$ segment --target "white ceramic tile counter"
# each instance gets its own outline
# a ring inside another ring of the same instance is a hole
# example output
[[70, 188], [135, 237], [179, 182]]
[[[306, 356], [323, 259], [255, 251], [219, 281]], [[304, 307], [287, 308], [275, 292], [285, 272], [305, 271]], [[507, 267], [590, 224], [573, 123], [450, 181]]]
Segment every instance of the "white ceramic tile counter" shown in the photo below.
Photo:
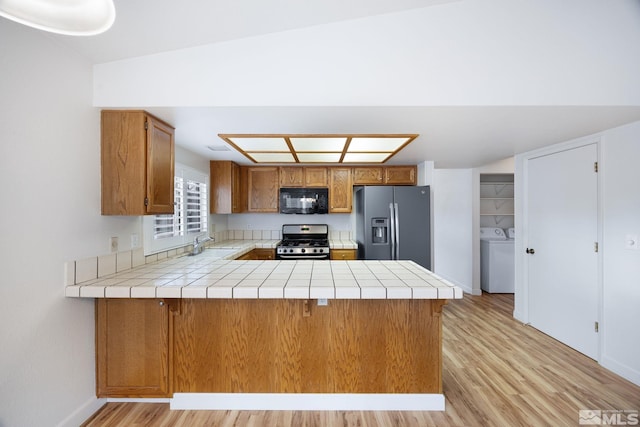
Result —
[[216, 243], [197, 256], [181, 256], [161, 260], [116, 273], [67, 286], [65, 291], [66, 297], [95, 298], [194, 298], [311, 299], [323, 298], [334, 299], [447, 299], [462, 298], [463, 293], [461, 289], [411, 261], [314, 261], [310, 260], [244, 261], [235, 261], [234, 258], [256, 247], [275, 247], [277, 241], [255, 241], [239, 240]]

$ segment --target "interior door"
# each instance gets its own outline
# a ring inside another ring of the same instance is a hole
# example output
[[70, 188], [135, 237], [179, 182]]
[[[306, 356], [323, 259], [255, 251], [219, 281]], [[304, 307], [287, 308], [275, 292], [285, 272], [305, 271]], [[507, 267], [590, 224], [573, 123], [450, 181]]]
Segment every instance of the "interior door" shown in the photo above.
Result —
[[528, 224], [526, 260], [529, 274], [528, 291], [530, 324], [536, 328], [594, 359], [598, 357], [598, 336], [594, 326], [598, 316], [598, 256], [596, 251], [597, 233], [597, 175], [594, 165], [597, 160], [597, 144], [591, 144], [528, 160], [527, 180], [528, 199], [527, 210]]

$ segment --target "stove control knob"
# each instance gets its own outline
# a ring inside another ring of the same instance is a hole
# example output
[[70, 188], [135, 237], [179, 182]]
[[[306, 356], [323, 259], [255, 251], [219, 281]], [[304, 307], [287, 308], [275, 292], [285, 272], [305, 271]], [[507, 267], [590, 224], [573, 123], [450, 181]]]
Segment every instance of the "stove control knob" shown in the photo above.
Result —
[[292, 253], [295, 251], [293, 249], [289, 249], [289, 252]]
[[321, 248], [320, 250], [319, 248], [319, 252], [322, 253], [325, 251]]
[[314, 248], [313, 251], [315, 254], [317, 251], [317, 249]]
[[302, 250], [301, 248], [301, 253], [305, 253], [306, 251], [307, 250], [303, 248]]

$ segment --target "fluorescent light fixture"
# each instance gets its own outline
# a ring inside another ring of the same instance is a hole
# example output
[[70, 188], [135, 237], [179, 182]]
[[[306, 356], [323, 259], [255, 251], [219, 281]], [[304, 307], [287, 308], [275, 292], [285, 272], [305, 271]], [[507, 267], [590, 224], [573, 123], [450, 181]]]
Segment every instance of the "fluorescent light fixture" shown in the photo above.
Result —
[[293, 148], [298, 152], [308, 152], [327, 151], [342, 152], [347, 141], [346, 137], [337, 138], [325, 137], [321, 138], [290, 138]]
[[383, 163], [419, 136], [416, 134], [338, 134], [270, 134], [266, 135], [246, 134], [218, 134], [221, 138], [254, 163]]
[[351, 152], [393, 152], [401, 148], [407, 142], [407, 138], [363, 138], [355, 137], [351, 139], [348, 151]]
[[86, 36], [99, 34], [109, 29], [115, 20], [115, 8], [113, 0], [0, 0], [0, 16], [37, 29], [65, 35]]
[[257, 162], [260, 163], [294, 163], [295, 159], [291, 153], [264, 153], [262, 152], [258, 153], [254, 152], [249, 155]]
[[385, 161], [392, 153], [391, 152], [381, 153], [366, 153], [359, 152], [355, 153], [346, 153], [343, 160], [343, 163], [381, 163]]
[[341, 153], [297, 153], [298, 158], [301, 163], [337, 163], [340, 161]]

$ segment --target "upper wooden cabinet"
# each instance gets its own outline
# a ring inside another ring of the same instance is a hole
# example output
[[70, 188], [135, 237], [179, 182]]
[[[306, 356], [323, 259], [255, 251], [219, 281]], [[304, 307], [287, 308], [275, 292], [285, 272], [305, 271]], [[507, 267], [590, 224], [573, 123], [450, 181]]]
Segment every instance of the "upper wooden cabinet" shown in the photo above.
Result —
[[279, 179], [280, 187], [328, 187], [328, 175], [326, 167], [318, 167], [288, 166], [288, 167], [279, 167]]
[[383, 184], [384, 168], [380, 166], [381, 167], [353, 167], [353, 185], [379, 185]]
[[347, 167], [332, 167], [328, 169], [329, 171], [329, 213], [350, 213], [352, 210], [353, 187], [351, 175], [351, 168]]
[[304, 167], [279, 167], [279, 179], [280, 187], [304, 187]]
[[102, 110], [101, 115], [101, 143], [102, 215], [137, 215], [174, 213], [174, 155], [175, 147], [173, 127], [144, 111], [120, 110]]
[[328, 175], [326, 167], [304, 167], [305, 175], [304, 177], [305, 181], [305, 187], [328, 187]]
[[229, 161], [210, 161], [210, 168], [211, 193], [210, 210], [211, 213], [221, 214], [238, 213], [246, 211], [246, 181], [245, 177], [246, 173], [246, 169], [239, 166], [233, 162]]
[[416, 166], [379, 166], [375, 167], [371, 166], [353, 167], [353, 185], [416, 185]]
[[277, 167], [246, 167], [247, 175], [247, 212], [278, 212], [279, 184], [279, 175]]
[[417, 166], [388, 166], [384, 168], [384, 183], [388, 185], [416, 185], [417, 177]]

